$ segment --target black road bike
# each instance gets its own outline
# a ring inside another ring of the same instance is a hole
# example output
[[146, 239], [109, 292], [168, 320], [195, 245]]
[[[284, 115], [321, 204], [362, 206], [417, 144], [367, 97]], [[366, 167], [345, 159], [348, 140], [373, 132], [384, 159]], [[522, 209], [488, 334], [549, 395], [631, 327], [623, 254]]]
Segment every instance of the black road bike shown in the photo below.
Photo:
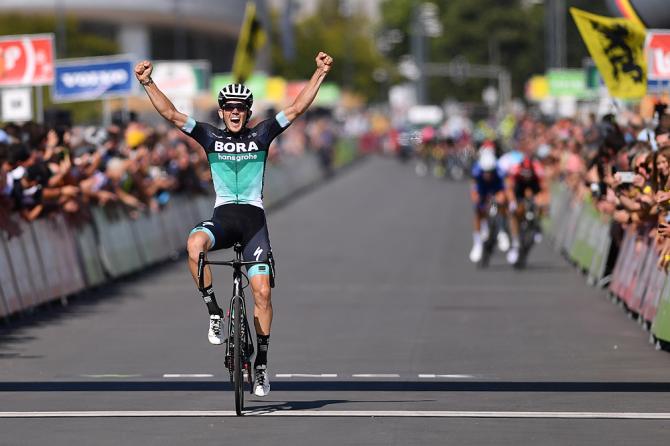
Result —
[[523, 200], [523, 217], [520, 222], [519, 229], [520, 247], [518, 260], [514, 266], [518, 269], [523, 269], [526, 265], [528, 256], [531, 249], [535, 242], [535, 235], [541, 231], [539, 210], [533, 199], [528, 197]]
[[[204, 269], [206, 265], [225, 265], [233, 268], [233, 295], [231, 299], [227, 315], [228, 322], [227, 329], [227, 337], [224, 342], [226, 347], [224, 363], [230, 374], [230, 380], [233, 385], [235, 393], [235, 407], [237, 415], [241, 417], [244, 406], [244, 376], [246, 372], [250, 392], [253, 393], [253, 374], [251, 364], [251, 359], [255, 351], [248, 321], [245, 299], [244, 290], [249, 284], [248, 276], [242, 271], [242, 267], [260, 264], [270, 264], [270, 285], [274, 289], [274, 263], [271, 252], [267, 261], [242, 261], [242, 245], [237, 242], [234, 246], [235, 259], [230, 261], [210, 261], [205, 259], [205, 253], [201, 252], [199, 256], [198, 269], [198, 281], [200, 288], [204, 288]], [[243, 286], [243, 278], [246, 279], [247, 284]]]
[[488, 237], [484, 242], [482, 256], [478, 266], [482, 268], [488, 267], [489, 263], [497, 242], [497, 237], [500, 231], [504, 230], [504, 218], [500, 211], [499, 205], [494, 199], [490, 199], [487, 212]]

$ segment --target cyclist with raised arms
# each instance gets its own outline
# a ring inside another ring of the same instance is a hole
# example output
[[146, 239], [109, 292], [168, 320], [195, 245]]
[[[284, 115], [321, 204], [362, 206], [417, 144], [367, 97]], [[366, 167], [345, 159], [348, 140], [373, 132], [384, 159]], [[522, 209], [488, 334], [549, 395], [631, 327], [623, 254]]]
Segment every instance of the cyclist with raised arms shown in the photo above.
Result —
[[[272, 118], [263, 121], [251, 128], [247, 127], [253, 102], [252, 92], [243, 84], [230, 84], [223, 88], [218, 95], [219, 115], [226, 127], [222, 130], [209, 124], [196, 121], [191, 117], [181, 113], [151, 79], [152, 63], [146, 60], [138, 63], [135, 68], [136, 77], [143, 86], [153, 105], [161, 115], [199, 143], [207, 153], [216, 195], [213, 217], [196, 225], [189, 235], [187, 245], [189, 268], [197, 287], [198, 260], [200, 253], [231, 247], [237, 242], [242, 244], [244, 261], [267, 261], [271, 249], [262, 198], [265, 166], [270, 143], [310, 106], [333, 63], [333, 59], [326, 53], [320, 51], [316, 58], [316, 71], [292, 104]], [[248, 274], [254, 298], [254, 324], [256, 329], [258, 350], [254, 363], [254, 395], [265, 396], [271, 391], [267, 369], [267, 355], [273, 312], [271, 300], [270, 273], [269, 264], [260, 264], [249, 268]], [[211, 270], [207, 265], [204, 275], [204, 288], [199, 290], [210, 314], [208, 337], [211, 344], [219, 345], [223, 343], [223, 312], [217, 303], [212, 288]]]

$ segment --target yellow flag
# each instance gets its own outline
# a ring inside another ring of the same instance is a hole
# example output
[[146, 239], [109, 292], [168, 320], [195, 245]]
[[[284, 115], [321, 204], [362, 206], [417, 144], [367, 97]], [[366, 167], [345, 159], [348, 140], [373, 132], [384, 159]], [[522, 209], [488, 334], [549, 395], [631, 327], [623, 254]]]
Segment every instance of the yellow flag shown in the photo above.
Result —
[[574, 8], [569, 8], [582, 37], [611, 95], [623, 99], [636, 99], [645, 96], [647, 85], [647, 69], [644, 54], [644, 46], [646, 31], [643, 27], [627, 19], [602, 17]]
[[249, 78], [253, 71], [257, 52], [265, 44], [266, 38], [266, 34], [256, 16], [256, 6], [254, 2], [247, 2], [244, 20], [241, 28], [234, 58], [233, 71], [232, 71], [235, 82], [243, 83]]

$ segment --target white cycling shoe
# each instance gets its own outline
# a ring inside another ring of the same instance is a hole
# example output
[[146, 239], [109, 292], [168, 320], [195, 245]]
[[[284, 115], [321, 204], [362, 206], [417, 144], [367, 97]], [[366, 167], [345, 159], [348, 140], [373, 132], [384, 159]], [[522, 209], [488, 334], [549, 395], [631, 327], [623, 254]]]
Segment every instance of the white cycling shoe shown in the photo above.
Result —
[[481, 242], [479, 243], [475, 243], [473, 246], [471, 251], [469, 255], [469, 258], [472, 263], [478, 263], [482, 257], [483, 251], [483, 247]]
[[210, 315], [209, 323], [208, 338], [209, 342], [214, 345], [220, 345], [224, 343], [224, 338], [222, 333], [223, 319], [220, 315]]
[[254, 395], [259, 397], [263, 397], [267, 396], [270, 392], [270, 382], [269, 377], [266, 366], [257, 366], [254, 372], [255, 374], [253, 387]]
[[503, 231], [502, 231], [498, 233], [497, 237], [497, 241], [498, 249], [502, 252], [507, 252], [510, 248], [510, 239], [507, 233]]
[[482, 222], [482, 224], [480, 230], [481, 240], [484, 241], [488, 240], [490, 234], [488, 226], [485, 222]]
[[518, 247], [514, 246], [507, 252], [506, 259], [508, 263], [513, 265], [517, 263], [519, 256], [519, 251]]

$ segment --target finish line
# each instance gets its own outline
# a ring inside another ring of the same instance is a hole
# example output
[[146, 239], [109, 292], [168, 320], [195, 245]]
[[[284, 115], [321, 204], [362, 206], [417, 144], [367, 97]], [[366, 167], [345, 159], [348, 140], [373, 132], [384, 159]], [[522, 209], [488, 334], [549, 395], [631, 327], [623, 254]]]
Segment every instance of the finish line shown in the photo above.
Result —
[[[418, 418], [496, 418], [519, 419], [620, 419], [643, 420], [670, 420], [670, 413], [638, 412], [551, 412], [479, 411], [347, 411], [301, 410], [252, 411], [245, 412], [245, 416], [302, 417], [345, 417]], [[236, 417], [235, 411], [199, 411], [66, 411], [0, 412], [0, 418], [120, 418], [129, 417], [133, 418], [176, 417]]]

